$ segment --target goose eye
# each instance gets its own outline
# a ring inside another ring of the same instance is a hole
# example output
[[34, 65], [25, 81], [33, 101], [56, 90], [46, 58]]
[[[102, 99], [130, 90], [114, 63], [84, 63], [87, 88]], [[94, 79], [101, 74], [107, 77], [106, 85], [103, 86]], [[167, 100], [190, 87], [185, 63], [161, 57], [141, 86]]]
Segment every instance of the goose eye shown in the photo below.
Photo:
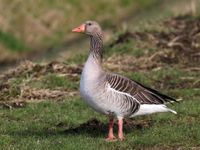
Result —
[[89, 23], [87, 24], [90, 26], [93, 24]]

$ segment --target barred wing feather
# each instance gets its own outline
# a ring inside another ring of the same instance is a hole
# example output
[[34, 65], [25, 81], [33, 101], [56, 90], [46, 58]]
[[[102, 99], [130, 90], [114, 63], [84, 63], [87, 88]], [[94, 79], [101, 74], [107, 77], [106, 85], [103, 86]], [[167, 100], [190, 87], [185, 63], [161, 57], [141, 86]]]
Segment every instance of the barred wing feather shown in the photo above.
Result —
[[169, 102], [177, 102], [175, 99], [159, 92], [156, 90], [145, 86], [135, 81], [129, 79], [125, 77], [115, 74], [107, 74], [106, 78], [108, 83], [109, 83], [110, 87], [117, 91], [125, 93], [131, 95], [135, 99], [141, 104], [163, 104]]

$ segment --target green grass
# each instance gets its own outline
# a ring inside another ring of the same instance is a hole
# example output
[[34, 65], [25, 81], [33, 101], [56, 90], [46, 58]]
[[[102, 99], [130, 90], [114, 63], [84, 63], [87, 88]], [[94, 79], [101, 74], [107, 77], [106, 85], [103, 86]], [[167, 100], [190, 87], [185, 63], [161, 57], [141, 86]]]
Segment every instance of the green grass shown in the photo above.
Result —
[[[149, 42], [148, 44], [144, 43], [146, 42], [140, 41], [140, 44], [136, 39], [129, 37], [124, 36], [126, 40], [121, 43], [114, 44], [112, 47], [109, 47], [109, 43], [105, 48], [104, 50], [105, 58], [106, 58], [114, 54], [121, 55], [130, 55], [135, 57], [138, 58], [145, 55], [150, 55], [154, 53], [159, 50], [157, 48], [151, 47], [147, 47], [147, 45], [149, 46]], [[120, 36], [123, 37], [124, 32], [120, 32], [115, 35], [116, 37]], [[115, 41], [113, 38], [113, 42]], [[144, 49], [145, 44], [146, 46]]]
[[105, 50], [105, 54], [106, 56], [110, 56], [114, 53], [119, 55], [126, 54], [136, 55], [136, 56], [140, 55], [138, 49], [136, 49], [135, 44], [136, 43], [132, 40], [127, 39], [129, 40], [128, 41], [118, 44], [115, 45], [111, 48], [106, 48]]
[[88, 54], [89, 53], [85, 53], [83, 54], [77, 54], [69, 58], [64, 62], [67, 64], [78, 64], [78, 65], [82, 64], [86, 61]]
[[[123, 142], [119, 142], [109, 143], [104, 141], [104, 137], [106, 137], [107, 129], [105, 129], [101, 132], [97, 129], [86, 129], [78, 130], [78, 132], [73, 131], [72, 129], [77, 127], [91, 118], [94, 117], [107, 124], [106, 118], [90, 109], [85, 103], [78, 98], [74, 98], [73, 100], [60, 102], [42, 102], [38, 104], [29, 104], [25, 108], [12, 110], [4, 109], [0, 109], [0, 147], [3, 149], [76, 149], [97, 149], [134, 149], [132, 148], [140, 149], [154, 147], [192, 147], [199, 146], [200, 142], [200, 130], [199, 132], [200, 124], [199, 112], [200, 110], [198, 98], [187, 100], [173, 106], [172, 108], [178, 112], [178, 115], [174, 115], [169, 113], [152, 115], [148, 117], [141, 117], [133, 118], [136, 122], [140, 120], [152, 120], [152, 124], [150, 127], [142, 129], [132, 129], [125, 132], [126, 140]], [[58, 126], [59, 123], [63, 123], [65, 126]]]
[[71, 80], [67, 77], [61, 76], [59, 76], [55, 74], [49, 74], [47, 75], [46, 75], [42, 77], [41, 76], [41, 80], [35, 81], [31, 81], [27, 84], [31, 87], [33, 87], [39, 89], [52, 89], [50, 90], [55, 89], [61, 89], [68, 90], [66, 89], [74, 90], [78, 90], [78, 86], [79, 87], [77, 82]]
[[46, 76], [41, 80], [43, 81], [40, 81], [43, 88], [54, 89], [57, 87], [59, 88], [68, 89], [73, 89], [77, 90], [78, 88], [78, 83], [75, 82], [70, 80], [69, 78], [61, 76], [59, 76], [55, 74], [50, 74]]
[[7, 47], [9, 50], [16, 52], [21, 52], [31, 50], [25, 45], [26, 44], [22, 42], [24, 41], [21, 41], [12, 35], [13, 34], [2, 32], [4, 31], [0, 31], [0, 43]]

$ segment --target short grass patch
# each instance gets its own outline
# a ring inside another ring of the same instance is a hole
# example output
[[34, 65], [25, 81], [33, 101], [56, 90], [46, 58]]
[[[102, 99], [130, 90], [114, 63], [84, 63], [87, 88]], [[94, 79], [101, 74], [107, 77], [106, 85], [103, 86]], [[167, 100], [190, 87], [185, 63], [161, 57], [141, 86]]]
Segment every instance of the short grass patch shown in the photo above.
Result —
[[[108, 119], [104, 116], [97, 113], [92, 110], [78, 97], [69, 101], [55, 102], [45, 102], [29, 104], [24, 108], [20, 109], [0, 109], [0, 146], [4, 149], [26, 149], [30, 148], [39, 149], [89, 149], [96, 149], [97, 147], [100, 149], [135, 149], [133, 148], [144, 149], [155, 147], [161, 148], [168, 147], [169, 149], [173, 147], [176, 148], [182, 147], [187, 148], [199, 146], [200, 136], [199, 127], [200, 129], [199, 108], [199, 101], [197, 97], [182, 102], [171, 107], [179, 113], [175, 115], [168, 113], [132, 118], [137, 122], [143, 120], [151, 120], [152, 124], [147, 128], [136, 128], [129, 130], [125, 129], [126, 139], [124, 142], [120, 142], [108, 143], [104, 141], [104, 137], [106, 137], [107, 131], [107, 126], [104, 126], [105, 129], [99, 131], [98, 127], [81, 129], [82, 130], [74, 130], [79, 128], [79, 125], [86, 122], [90, 119], [94, 117], [106, 125]], [[116, 127], [115, 132], [116, 134]]]
[[43, 89], [44, 88], [53, 89], [57, 88], [61, 88], [68, 89], [77, 90], [78, 88], [78, 83], [71, 80], [70, 81], [68, 77], [60, 76], [59, 76], [55, 74], [50, 74], [46, 76], [44, 76], [44, 77], [41, 82], [42, 82]]

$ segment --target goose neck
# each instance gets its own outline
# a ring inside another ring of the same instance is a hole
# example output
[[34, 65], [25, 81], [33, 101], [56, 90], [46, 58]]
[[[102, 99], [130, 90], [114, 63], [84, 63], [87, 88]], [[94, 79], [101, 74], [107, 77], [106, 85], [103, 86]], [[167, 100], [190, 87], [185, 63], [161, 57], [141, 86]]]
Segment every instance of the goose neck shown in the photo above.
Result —
[[98, 34], [91, 35], [90, 38], [90, 54], [92, 54], [92, 55], [97, 61], [101, 62], [103, 57], [103, 44], [102, 35], [97, 33]]

